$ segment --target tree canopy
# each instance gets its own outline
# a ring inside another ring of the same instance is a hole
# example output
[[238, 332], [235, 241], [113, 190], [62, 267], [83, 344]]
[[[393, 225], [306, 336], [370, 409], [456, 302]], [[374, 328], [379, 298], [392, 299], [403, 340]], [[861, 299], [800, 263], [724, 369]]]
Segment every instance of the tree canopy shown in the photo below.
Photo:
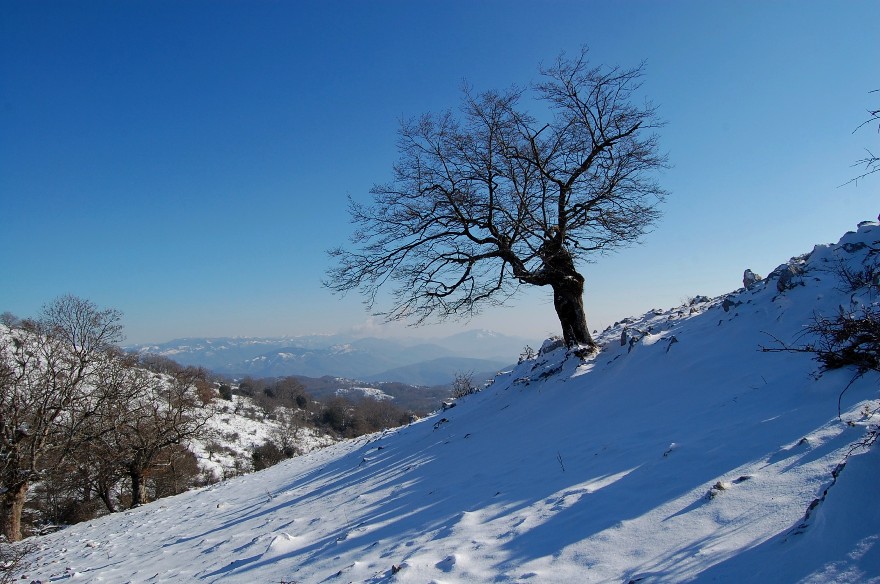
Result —
[[[328, 272], [327, 286], [339, 293], [357, 289], [374, 310], [380, 289], [391, 287], [391, 306], [376, 313], [390, 320], [407, 320], [418, 325], [430, 318], [472, 317], [488, 304], [503, 304], [524, 284], [551, 287], [566, 344], [593, 346], [583, 308], [583, 278], [576, 264], [637, 241], [659, 217], [658, 205], [667, 194], [657, 183], [654, 172], [666, 166], [655, 131], [661, 124], [651, 103], [635, 103], [645, 64], [630, 68], [591, 66], [585, 49], [573, 60], [562, 55], [542, 70], [540, 81], [528, 87], [478, 93], [466, 87], [458, 110], [427, 114], [401, 122], [398, 145], [399, 155], [389, 182], [373, 186], [371, 204], [350, 201], [350, 215], [355, 226], [350, 247], [330, 250], [337, 263]], [[528, 104], [539, 113], [529, 113]]]

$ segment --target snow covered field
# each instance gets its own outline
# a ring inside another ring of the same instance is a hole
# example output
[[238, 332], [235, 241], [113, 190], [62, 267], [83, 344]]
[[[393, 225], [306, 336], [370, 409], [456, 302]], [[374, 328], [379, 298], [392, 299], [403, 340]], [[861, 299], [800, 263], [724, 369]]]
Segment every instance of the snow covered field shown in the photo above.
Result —
[[777, 339], [793, 343], [815, 313], [831, 314], [852, 302], [876, 302], [876, 288], [855, 296], [841, 287], [834, 267], [879, 261], [866, 246], [880, 247], [880, 227], [872, 222], [792, 263], [802, 270], [781, 293], [776, 276], [722, 298], [704, 299], [616, 324], [599, 336], [602, 352], [584, 359], [546, 342], [540, 355], [503, 374], [486, 390], [458, 401], [455, 407], [401, 428], [340, 443], [258, 472], [40, 537], [29, 569], [19, 576], [23, 582], [236, 582], [246, 583], [381, 582], [880, 582], [880, 510], [876, 496], [880, 475], [880, 447], [854, 448], [878, 422], [878, 378], [869, 374], [854, 382], [843, 395], [838, 419], [838, 396], [854, 375], [849, 369], [821, 373], [808, 353], [762, 352]]

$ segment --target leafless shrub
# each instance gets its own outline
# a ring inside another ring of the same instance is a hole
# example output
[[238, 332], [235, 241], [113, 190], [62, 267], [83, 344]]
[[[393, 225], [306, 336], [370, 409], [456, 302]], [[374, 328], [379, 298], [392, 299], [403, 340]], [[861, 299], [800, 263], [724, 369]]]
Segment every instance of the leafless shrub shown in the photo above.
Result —
[[870, 371], [880, 371], [880, 308], [874, 304], [848, 310], [841, 309], [834, 317], [816, 315], [806, 330], [815, 336], [815, 340], [804, 347], [808, 352], [812, 352], [825, 369], [835, 369], [853, 365], [861, 374]]
[[518, 363], [522, 363], [525, 361], [533, 359], [536, 357], [536, 353], [532, 347], [528, 345], [526, 345], [521, 353], [520, 352]]
[[463, 372], [460, 371], [455, 373], [454, 379], [452, 385], [452, 398], [458, 399], [475, 393], [479, 390], [473, 385], [473, 371]]
[[877, 287], [880, 286], [880, 265], [873, 263], [866, 264], [856, 268], [850, 266], [842, 260], [838, 265], [835, 271], [839, 278], [844, 292], [854, 292], [866, 287], [871, 286]]
[[841, 413], [841, 398], [854, 381], [869, 372], [880, 372], [880, 305], [874, 303], [847, 310], [841, 307], [836, 315], [830, 317], [816, 314], [794, 346], [774, 338], [777, 346], [771, 347], [762, 347], [763, 352], [798, 352], [812, 354], [817, 361], [821, 363], [823, 370], [830, 370], [851, 367], [856, 370], [850, 383], [840, 392], [838, 400], [838, 417]]
[[29, 565], [27, 557], [35, 551], [36, 546], [29, 541], [13, 543], [9, 543], [4, 537], [0, 536], [0, 584], [12, 584], [18, 580], [16, 574], [26, 571]]

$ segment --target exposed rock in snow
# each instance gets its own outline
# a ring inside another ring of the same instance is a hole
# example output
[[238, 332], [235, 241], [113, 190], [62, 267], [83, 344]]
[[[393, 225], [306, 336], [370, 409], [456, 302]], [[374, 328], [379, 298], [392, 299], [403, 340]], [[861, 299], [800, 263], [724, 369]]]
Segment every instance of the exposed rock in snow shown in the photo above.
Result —
[[776, 289], [781, 293], [791, 289], [799, 285], [803, 285], [803, 281], [800, 277], [803, 272], [803, 268], [795, 263], [788, 263], [778, 267], [768, 276], [768, 280], [777, 279]]
[[750, 269], [745, 269], [743, 276], [743, 285], [746, 289], [750, 289], [755, 284], [763, 279], [761, 276], [755, 273]]

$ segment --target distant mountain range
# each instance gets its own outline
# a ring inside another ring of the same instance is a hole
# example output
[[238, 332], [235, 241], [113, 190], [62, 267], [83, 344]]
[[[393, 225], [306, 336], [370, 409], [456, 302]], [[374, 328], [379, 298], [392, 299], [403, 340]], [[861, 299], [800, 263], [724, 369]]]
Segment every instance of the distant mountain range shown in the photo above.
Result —
[[135, 345], [126, 348], [138, 352], [165, 356], [185, 365], [199, 365], [218, 373], [232, 376], [273, 377], [292, 375], [320, 377], [329, 375], [368, 381], [399, 382], [415, 385], [431, 386], [451, 383], [456, 372], [473, 372], [476, 382], [514, 364], [525, 346], [532, 341], [484, 330], [472, 330], [437, 339], [406, 339], [350, 338], [338, 335], [318, 335], [272, 338], [242, 337], [177, 339], [165, 343]]

